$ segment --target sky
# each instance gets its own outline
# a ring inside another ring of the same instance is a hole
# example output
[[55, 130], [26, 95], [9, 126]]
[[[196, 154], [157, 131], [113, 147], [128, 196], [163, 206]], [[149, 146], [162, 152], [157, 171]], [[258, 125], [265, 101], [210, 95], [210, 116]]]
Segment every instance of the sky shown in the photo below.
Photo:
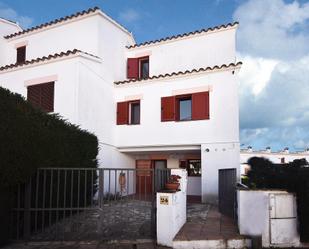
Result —
[[242, 147], [252, 146], [256, 150], [269, 146], [274, 150], [280, 150], [287, 146], [292, 150], [302, 150], [309, 147], [309, 0], [181, 0], [39, 0], [0, 0], [0, 16], [9, 19], [17, 21], [25, 28], [31, 27], [91, 7], [98, 6], [107, 14], [120, 23], [133, 33], [137, 42], [152, 40], [168, 36], [236, 21], [240, 23], [237, 33], [237, 60], [243, 62], [239, 77], [240, 131], [240, 140]]

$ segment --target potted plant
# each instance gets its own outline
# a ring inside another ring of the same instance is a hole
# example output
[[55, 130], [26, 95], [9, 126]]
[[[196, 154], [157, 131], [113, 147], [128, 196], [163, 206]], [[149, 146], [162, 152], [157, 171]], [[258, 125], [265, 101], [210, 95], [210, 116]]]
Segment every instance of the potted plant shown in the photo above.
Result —
[[172, 190], [177, 191], [180, 185], [179, 180], [180, 178], [181, 180], [181, 177], [177, 175], [171, 175], [168, 180], [169, 181], [165, 184], [165, 188], [168, 190]]

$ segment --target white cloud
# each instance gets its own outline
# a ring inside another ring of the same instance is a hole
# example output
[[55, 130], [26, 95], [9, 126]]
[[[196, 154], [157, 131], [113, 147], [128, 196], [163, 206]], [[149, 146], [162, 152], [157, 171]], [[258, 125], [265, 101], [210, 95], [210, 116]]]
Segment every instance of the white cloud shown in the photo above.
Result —
[[123, 21], [128, 23], [136, 21], [140, 19], [140, 13], [133, 9], [127, 9], [119, 13], [119, 19]]
[[233, 18], [240, 22], [238, 37], [238, 49], [242, 52], [246, 52], [250, 51], [250, 55], [268, 58], [281, 59], [293, 59], [302, 57], [305, 52], [306, 55], [309, 51], [308, 41], [309, 39], [309, 34], [303, 31], [309, 28], [309, 2], [301, 5], [296, 1], [290, 3], [286, 3], [282, 0], [250, 0], [239, 6], [234, 13]]
[[309, 2], [302, 5], [297, 2], [287, 3], [281, 0], [249, 0], [238, 7], [234, 13], [234, 18], [240, 21], [240, 27], [238, 31], [238, 58], [244, 62], [240, 75], [240, 105], [241, 143], [254, 145], [261, 148], [268, 146], [279, 148], [287, 146], [298, 149], [308, 146], [309, 142], [309, 134], [307, 130], [309, 126], [309, 46], [309, 34], [308, 30], [309, 12]]
[[33, 19], [27, 16], [25, 16], [18, 14], [15, 10], [4, 4], [0, 2], [0, 17], [16, 22], [22, 27], [24, 28], [28, 28], [32, 25], [33, 21]]

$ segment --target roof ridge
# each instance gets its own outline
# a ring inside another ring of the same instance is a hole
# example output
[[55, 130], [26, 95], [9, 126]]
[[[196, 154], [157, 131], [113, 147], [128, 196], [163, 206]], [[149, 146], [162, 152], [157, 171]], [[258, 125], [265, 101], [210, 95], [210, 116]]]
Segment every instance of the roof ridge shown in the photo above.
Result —
[[128, 49], [145, 46], [148, 45], [166, 41], [189, 36], [198, 34], [205, 33], [216, 30], [221, 30], [219, 29], [225, 28], [232, 27], [239, 24], [237, 21], [235, 22], [219, 25], [205, 29], [205, 28], [193, 31], [175, 35], [169, 36], [159, 39], [148, 41], [133, 45], [129, 46], [127, 46]]
[[16, 21], [13, 21], [11, 20], [0, 16], [0, 19], [4, 20], [13, 24], [19, 25], [18, 24]]
[[68, 50], [64, 52], [60, 52], [53, 54], [51, 54], [47, 56], [39, 57], [35, 59], [27, 60], [25, 62], [12, 64], [7, 65], [3, 66], [0, 67], [0, 71], [4, 71], [5, 70], [22, 66], [36, 63], [45, 61], [62, 57], [72, 55], [79, 53], [80, 53], [91, 56], [95, 58], [99, 59], [99, 57], [89, 53], [82, 51], [78, 49], [74, 49], [72, 50]]
[[88, 10], [79, 11], [73, 14], [63, 17], [57, 18], [53, 20], [36, 26], [23, 30], [19, 32], [16, 32], [12, 34], [4, 36], [5, 39], [9, 39], [13, 37], [17, 36], [34, 31], [35, 30], [41, 29], [45, 27], [54, 25], [74, 18], [92, 13], [93, 13], [100, 9], [99, 7], [95, 6], [95, 7], [87, 9]]
[[216, 65], [212, 67], [210, 67], [195, 69], [183, 71], [168, 73], [157, 75], [152, 76], [146, 79], [132, 79], [120, 81], [113, 82], [117, 85], [128, 83], [145, 81], [150, 80], [163, 78], [181, 75], [185, 75], [187, 74], [203, 72], [215, 70], [217, 69], [218, 70], [225, 68], [241, 66], [242, 64], [242, 62], [238, 61], [240, 62], [227, 64], [223, 64], [220, 66]]

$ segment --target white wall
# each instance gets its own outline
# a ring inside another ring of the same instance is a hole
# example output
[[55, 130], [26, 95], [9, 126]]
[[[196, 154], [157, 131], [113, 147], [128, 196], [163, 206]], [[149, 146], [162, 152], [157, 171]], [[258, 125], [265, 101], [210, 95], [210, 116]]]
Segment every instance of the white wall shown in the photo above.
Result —
[[98, 29], [98, 16], [92, 16], [87, 18], [73, 22], [64, 25], [56, 26], [50, 29], [39, 32], [33, 32], [26, 36], [18, 36], [15, 38], [7, 39], [7, 50], [9, 53], [6, 59], [6, 64], [16, 63], [16, 50], [15, 45], [22, 42], [28, 42], [26, 49], [26, 59], [29, 60], [69, 50], [78, 49], [98, 56], [98, 46], [99, 42]]
[[202, 186], [201, 181], [201, 177], [196, 176], [194, 177], [190, 177], [189, 175], [188, 180], [188, 184], [187, 193], [188, 195], [201, 196], [202, 193], [201, 188]]
[[212, 33], [197, 35], [178, 40], [178, 39], [151, 45], [128, 49], [127, 57], [139, 57], [149, 54], [150, 75], [158, 75], [164, 73], [183, 71], [202, 68], [209, 66], [227, 64], [235, 62], [236, 58], [235, 51], [236, 51], [235, 44], [235, 40], [236, 26], [233, 28]]
[[7, 61], [8, 55], [7, 42], [3, 37], [3, 36], [20, 31], [21, 31], [21, 28], [17, 25], [9, 22], [0, 18], [0, 58], [0, 66], [5, 65], [8, 60]]
[[[172, 174], [181, 176], [180, 183], [180, 191], [173, 193], [167, 193], [161, 192], [157, 193], [157, 239], [157, 243], [160, 245], [172, 247], [173, 245], [173, 240], [175, 236], [184, 224], [185, 224], [187, 216], [186, 215], [186, 202], [187, 174], [186, 170], [180, 169], [175, 169], [177, 170], [172, 170]], [[160, 198], [168, 198], [168, 204], [160, 204]]]
[[219, 169], [233, 168], [237, 168], [237, 179], [239, 180], [240, 176], [239, 161], [239, 143], [226, 143], [206, 144], [202, 144], [201, 148], [202, 168], [202, 202], [205, 202], [217, 204], [218, 202], [218, 173]]
[[4, 72], [0, 72], [0, 86], [9, 89], [10, 91], [18, 93], [22, 95], [26, 98], [27, 96], [27, 88], [25, 85], [25, 81], [44, 77], [52, 75], [57, 75], [59, 79], [55, 82], [54, 109], [54, 113], [59, 113], [69, 121], [76, 124], [77, 122], [77, 115], [76, 106], [77, 96], [75, 91], [76, 87], [76, 82], [78, 81], [77, 74], [77, 58], [71, 58], [73, 59], [62, 60], [57, 62], [26, 68], [20, 70], [16, 70], [3, 73]]
[[[238, 142], [239, 138], [238, 109], [237, 76], [230, 71], [225, 71], [221, 72], [214, 72], [207, 74], [192, 75], [189, 77], [182, 77], [171, 79], [165, 79], [154, 81], [147, 81], [139, 83], [130, 83], [115, 87], [115, 98], [117, 102], [123, 101], [128, 97], [137, 95], [141, 95], [141, 121], [140, 125], [117, 125], [115, 130], [116, 142], [116, 146], [121, 147], [155, 145], [183, 145], [194, 144], [199, 145], [205, 143], [228, 142]], [[173, 121], [169, 122], [161, 122], [161, 97], [175, 95], [173, 91], [180, 90], [188, 90], [188, 92], [195, 88], [199, 88], [203, 87], [211, 89], [210, 94], [210, 120], [178, 122]], [[116, 103], [113, 110], [116, 114]]]
[[[238, 225], [240, 234], [250, 236], [260, 236], [262, 239], [262, 247], [294, 247], [299, 245], [299, 236], [297, 232], [297, 218], [293, 219], [288, 218], [286, 219], [280, 218], [275, 220], [271, 219], [271, 212], [280, 213], [287, 213], [291, 212], [296, 214], [296, 200], [294, 195], [285, 191], [273, 190], [237, 190], [238, 208]], [[277, 195], [283, 195], [289, 198], [287, 199], [281, 199], [281, 201], [276, 201], [274, 206], [270, 205], [270, 200], [271, 196], [275, 196]], [[281, 227], [276, 226], [277, 229], [271, 229], [271, 222], [275, 222], [277, 221], [281, 222]], [[277, 240], [277, 243], [272, 243], [273, 239]], [[282, 227], [285, 221], [286, 220], [286, 225]], [[279, 229], [282, 229], [281, 235]], [[277, 238], [273, 237], [277, 235]]]

